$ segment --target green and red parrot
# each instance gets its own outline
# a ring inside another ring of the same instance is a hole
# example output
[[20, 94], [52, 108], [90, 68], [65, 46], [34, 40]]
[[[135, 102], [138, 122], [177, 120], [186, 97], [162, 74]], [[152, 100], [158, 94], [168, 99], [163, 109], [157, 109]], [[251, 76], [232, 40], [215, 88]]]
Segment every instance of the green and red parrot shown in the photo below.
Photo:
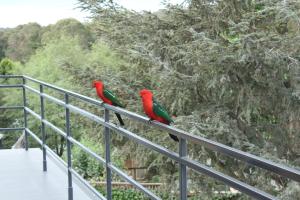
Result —
[[[107, 89], [105, 89], [104, 84], [100, 81], [93, 81], [93, 87], [97, 88], [96, 89], [97, 94], [100, 99], [102, 99], [103, 102], [108, 104], [111, 105], [119, 107], [124, 108], [123, 104], [120, 102], [114, 93]], [[121, 126], [125, 126], [124, 125], [123, 119], [122, 119], [120, 114], [116, 113], [115, 113]]]
[[[140, 95], [142, 99], [143, 107], [145, 113], [151, 120], [155, 120], [165, 124], [170, 125], [170, 123], [174, 122], [170, 116], [167, 112], [165, 108], [158, 103], [158, 102], [154, 100], [152, 92], [146, 89], [144, 89], [140, 91]], [[177, 142], [179, 141], [178, 137], [174, 135], [170, 134], [169, 134], [172, 139]]]

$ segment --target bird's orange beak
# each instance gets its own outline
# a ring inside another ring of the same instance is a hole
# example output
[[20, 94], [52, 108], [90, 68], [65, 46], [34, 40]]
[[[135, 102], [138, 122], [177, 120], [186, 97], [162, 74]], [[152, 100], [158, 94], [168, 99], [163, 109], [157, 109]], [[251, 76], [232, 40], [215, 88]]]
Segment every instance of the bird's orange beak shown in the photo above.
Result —
[[139, 93], [139, 94], [142, 99], [143, 94], [141, 90]]

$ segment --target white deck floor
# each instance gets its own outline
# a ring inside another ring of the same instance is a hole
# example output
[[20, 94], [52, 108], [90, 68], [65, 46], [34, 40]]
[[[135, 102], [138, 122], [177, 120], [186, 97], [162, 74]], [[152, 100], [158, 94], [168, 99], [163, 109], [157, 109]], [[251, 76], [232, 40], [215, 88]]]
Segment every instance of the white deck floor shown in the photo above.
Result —
[[[39, 149], [30, 149], [27, 152], [23, 149], [14, 150], [8, 149], [10, 150], [0, 150], [0, 199], [3, 200], [68, 200], [67, 193], [68, 195], [67, 182], [67, 174], [59, 167], [51, 159], [47, 158], [48, 164], [48, 172], [43, 172], [42, 167], [42, 151]], [[91, 198], [75, 183], [73, 184], [74, 190], [74, 200], [90, 200]]]

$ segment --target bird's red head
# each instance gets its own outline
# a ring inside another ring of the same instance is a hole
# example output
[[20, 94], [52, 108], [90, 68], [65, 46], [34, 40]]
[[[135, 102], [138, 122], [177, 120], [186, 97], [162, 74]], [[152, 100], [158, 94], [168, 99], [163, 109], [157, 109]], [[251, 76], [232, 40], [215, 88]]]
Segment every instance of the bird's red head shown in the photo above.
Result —
[[151, 91], [146, 89], [142, 89], [140, 92], [140, 96], [143, 97], [150, 95], [152, 96], [152, 92]]
[[92, 87], [101, 86], [103, 86], [103, 83], [99, 80], [94, 80], [92, 84]]

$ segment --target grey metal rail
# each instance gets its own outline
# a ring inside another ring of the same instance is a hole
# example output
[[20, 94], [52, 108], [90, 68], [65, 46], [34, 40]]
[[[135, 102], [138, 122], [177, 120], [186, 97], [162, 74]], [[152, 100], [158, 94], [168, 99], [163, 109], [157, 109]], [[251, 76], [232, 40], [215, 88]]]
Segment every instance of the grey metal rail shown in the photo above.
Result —
[[[153, 127], [155, 127], [173, 134], [181, 138], [188, 140], [189, 142], [196, 143], [200, 144], [211, 150], [216, 151], [220, 153], [225, 154], [237, 159], [241, 160], [250, 164], [267, 170], [294, 180], [300, 182], [300, 171], [295, 169], [278, 164], [263, 158], [259, 157], [225, 145], [208, 139], [203, 137], [190, 134], [188, 132], [154, 121], [150, 121]], [[70, 95], [78, 98], [86, 102], [103, 107], [109, 110], [113, 111], [137, 121], [141, 122], [145, 124], [149, 124], [149, 118], [145, 117], [118, 107], [115, 107], [107, 104], [103, 104], [103, 102], [69, 91], [59, 87], [54, 86], [50, 84], [25, 76], [27, 79], [36, 83], [44, 85], [60, 92], [65, 92]], [[33, 91], [39, 95], [39, 92], [29, 87], [26, 88]], [[55, 101], [60, 105], [64, 105], [63, 101]], [[52, 98], [48, 96], [48, 100]]]
[[0, 106], [0, 110], [3, 109], [22, 109], [25, 107], [23, 106], [4, 106], [6, 107]]
[[[75, 145], [97, 160], [106, 167], [107, 176], [106, 185], [107, 194], [106, 199], [112, 200], [111, 175], [114, 173], [133, 185], [151, 199], [161, 199], [158, 196], [144, 187], [110, 162], [110, 130], [115, 131], [124, 136], [144, 146], [168, 157], [179, 163], [180, 183], [180, 200], [187, 200], [187, 167], [199, 173], [203, 173], [232, 187], [254, 198], [261, 199], [276, 199], [276, 197], [238, 180], [215, 170], [189, 158], [187, 152], [187, 142], [200, 144], [207, 148], [227, 155], [250, 164], [267, 170], [287, 178], [300, 182], [300, 171], [268, 160], [213, 141], [202, 137], [190, 134], [185, 131], [153, 121], [149, 124], [149, 118], [137, 114], [126, 110], [105, 104], [102, 102], [82, 95], [32, 78], [27, 76], [0, 76], [0, 78], [14, 78], [23, 80], [23, 84], [7, 85], [0, 85], [0, 88], [23, 88], [23, 106], [1, 106], [0, 109], [24, 109], [24, 127], [18, 128], [0, 128], [0, 131], [21, 130], [25, 130], [25, 136], [30, 135], [42, 146], [43, 152], [43, 170], [47, 171], [46, 153], [48, 153], [53, 157], [62, 162], [68, 171], [68, 179], [69, 187], [68, 192], [69, 200], [73, 200], [72, 181], [72, 174], [82, 182], [100, 199], [105, 199], [102, 195], [95, 190], [88, 182], [78, 175], [72, 167], [71, 155], [72, 151], [71, 144]], [[70, 112], [74, 112], [103, 125], [105, 138], [105, 158], [103, 158], [83, 145], [72, 137], [70, 129], [71, 125], [69, 119]], [[174, 134], [180, 138], [178, 153], [174, 152], [144, 138], [124, 128], [111, 123], [108, 116], [110, 111], [116, 112], [131, 119], [168, 132]], [[44, 112], [44, 98], [66, 108], [66, 132], [60, 129], [45, 119]], [[45, 128], [46, 126], [65, 138], [67, 142], [67, 147], [68, 162], [66, 163], [60, 158], [46, 145]], [[70, 104], [68, 100], [70, 95], [82, 101], [101, 107], [105, 109], [105, 114], [103, 118]], [[41, 116], [29, 108], [26, 103], [26, 91], [32, 92], [40, 96], [41, 102]], [[42, 139], [38, 138], [27, 126], [27, 114], [30, 114], [40, 121], [42, 127], [41, 131]], [[63, 101], [44, 93], [43, 88], [47, 87], [65, 95], [65, 101]], [[25, 84], [29, 81], [38, 84], [41, 90], [37, 90]], [[26, 149], [29, 143], [26, 139]]]
[[0, 88], [23, 88], [23, 85], [22, 84], [8, 85], [2, 85], [1, 83]]
[[0, 128], [0, 131], [19, 131], [24, 130], [24, 127], [21, 127], [17, 128]]

